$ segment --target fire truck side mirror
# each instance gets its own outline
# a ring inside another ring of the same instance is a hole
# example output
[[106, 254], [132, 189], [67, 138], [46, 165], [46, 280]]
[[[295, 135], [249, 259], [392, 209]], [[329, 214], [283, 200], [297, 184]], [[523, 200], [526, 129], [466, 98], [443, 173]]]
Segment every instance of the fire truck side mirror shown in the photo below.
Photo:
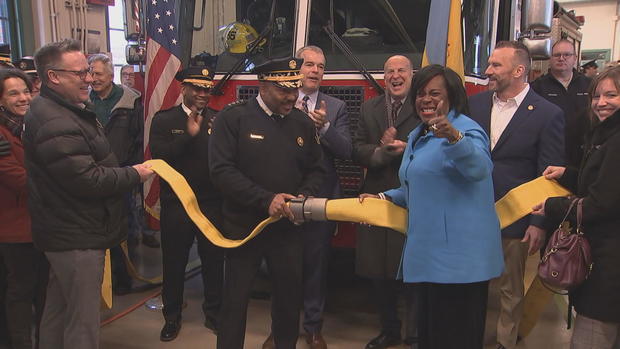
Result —
[[146, 42], [138, 36], [140, 35], [136, 33], [132, 34], [128, 37], [128, 42], [125, 50], [126, 58], [127, 63], [131, 65], [146, 64]]
[[538, 34], [550, 33], [552, 24], [554, 4], [554, 0], [525, 0], [523, 6], [524, 11], [522, 13], [522, 32], [527, 33], [531, 33], [531, 36]]
[[549, 59], [551, 55], [551, 51], [552, 47], [550, 38], [536, 38], [532, 39], [528, 38], [523, 38], [522, 41], [524, 45], [528, 48], [532, 60], [545, 60]]

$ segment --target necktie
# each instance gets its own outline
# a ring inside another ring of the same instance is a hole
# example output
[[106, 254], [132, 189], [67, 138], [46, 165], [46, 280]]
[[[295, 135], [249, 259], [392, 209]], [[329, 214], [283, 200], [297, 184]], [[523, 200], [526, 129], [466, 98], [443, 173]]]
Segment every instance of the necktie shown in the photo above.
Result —
[[391, 125], [389, 126], [393, 126], [395, 125], [398, 114], [398, 112], [402, 105], [402, 102], [399, 100], [397, 100], [392, 103], [391, 118]]
[[308, 105], [309, 96], [307, 95], [305, 95], [302, 100], [302, 104], [303, 110], [306, 114], [307, 113], [309, 112]]

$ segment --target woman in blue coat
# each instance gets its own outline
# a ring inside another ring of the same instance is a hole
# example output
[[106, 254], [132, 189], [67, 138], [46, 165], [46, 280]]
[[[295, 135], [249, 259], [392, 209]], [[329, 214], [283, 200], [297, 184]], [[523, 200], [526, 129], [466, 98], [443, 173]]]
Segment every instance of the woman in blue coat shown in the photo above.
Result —
[[405, 283], [415, 283], [415, 289], [419, 294], [419, 349], [482, 349], [485, 323], [488, 281], [500, 275], [503, 269], [503, 261], [499, 223], [495, 211], [492, 178], [492, 166], [488, 137], [479, 125], [464, 114], [468, 113], [467, 97], [460, 78], [453, 70], [437, 65], [430, 65], [417, 72], [412, 85], [410, 99], [422, 123], [410, 133], [399, 172], [401, 186], [378, 195], [362, 194], [361, 199], [368, 197], [384, 198], [408, 209], [408, 230], [399, 273]]

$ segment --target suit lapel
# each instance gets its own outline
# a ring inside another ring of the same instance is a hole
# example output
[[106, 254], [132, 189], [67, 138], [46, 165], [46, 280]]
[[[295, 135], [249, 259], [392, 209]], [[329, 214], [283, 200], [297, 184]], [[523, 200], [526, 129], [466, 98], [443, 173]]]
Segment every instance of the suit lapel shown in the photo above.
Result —
[[487, 97], [484, 101], [484, 105], [482, 106], [483, 110], [483, 112], [479, 114], [481, 116], [480, 120], [481, 122], [481, 126], [490, 138], [490, 126], [491, 122], [492, 104], [493, 93], [490, 93], [488, 99]]
[[[379, 126], [380, 131], [381, 130], [386, 130], [387, 128], [387, 110], [385, 100], [385, 96], [382, 96], [381, 100], [379, 102], [375, 107], [375, 108], [372, 112]], [[380, 132], [383, 133], [383, 131]]]
[[396, 129], [397, 128], [408, 119], [412, 117], [413, 111], [413, 107], [409, 97], [404, 102], [398, 115], [394, 125]]
[[514, 115], [503, 132], [493, 150], [494, 152], [503, 145], [510, 136], [519, 128], [522, 123], [524, 123], [536, 108], [536, 102], [532, 95], [532, 91], [531, 87], [526, 96], [516, 111]]

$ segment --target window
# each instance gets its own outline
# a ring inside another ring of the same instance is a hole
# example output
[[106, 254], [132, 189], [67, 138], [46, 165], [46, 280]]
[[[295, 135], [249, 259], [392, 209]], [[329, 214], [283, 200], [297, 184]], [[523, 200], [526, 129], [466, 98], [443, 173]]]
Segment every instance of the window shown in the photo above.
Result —
[[[223, 26], [219, 30], [218, 36], [221, 42], [219, 44], [221, 51], [218, 62], [217, 71], [225, 72], [231, 69], [240, 58], [244, 56], [247, 47], [259, 37], [261, 33], [269, 24], [272, 0], [236, 0], [236, 22]], [[276, 58], [289, 56], [293, 54], [295, 6], [295, 1], [280, 1], [276, 5], [273, 29], [270, 35], [260, 43], [257, 54], [249, 59], [247, 63], [246, 71], [270, 58]]]
[[0, 44], [10, 44], [9, 28], [10, 28], [8, 13], [7, 0], [0, 0]]
[[308, 44], [321, 47], [325, 54], [329, 70], [349, 71], [356, 70], [337, 46], [335, 46], [323, 27], [330, 26], [338, 37], [348, 45], [351, 51], [368, 70], [382, 71], [384, 63], [388, 57], [397, 54], [407, 55], [412, 61], [414, 67], [419, 67], [425, 45], [426, 33], [430, 8], [430, 0], [313, 0], [310, 20]]
[[127, 44], [125, 37], [124, 26], [125, 26], [124, 5], [125, 0], [120, 1], [116, 1], [114, 6], [108, 6], [108, 14], [109, 30], [108, 35], [110, 51], [112, 55], [112, 59], [114, 66], [114, 82], [120, 84], [120, 71], [123, 65], [126, 65], [125, 48]]

